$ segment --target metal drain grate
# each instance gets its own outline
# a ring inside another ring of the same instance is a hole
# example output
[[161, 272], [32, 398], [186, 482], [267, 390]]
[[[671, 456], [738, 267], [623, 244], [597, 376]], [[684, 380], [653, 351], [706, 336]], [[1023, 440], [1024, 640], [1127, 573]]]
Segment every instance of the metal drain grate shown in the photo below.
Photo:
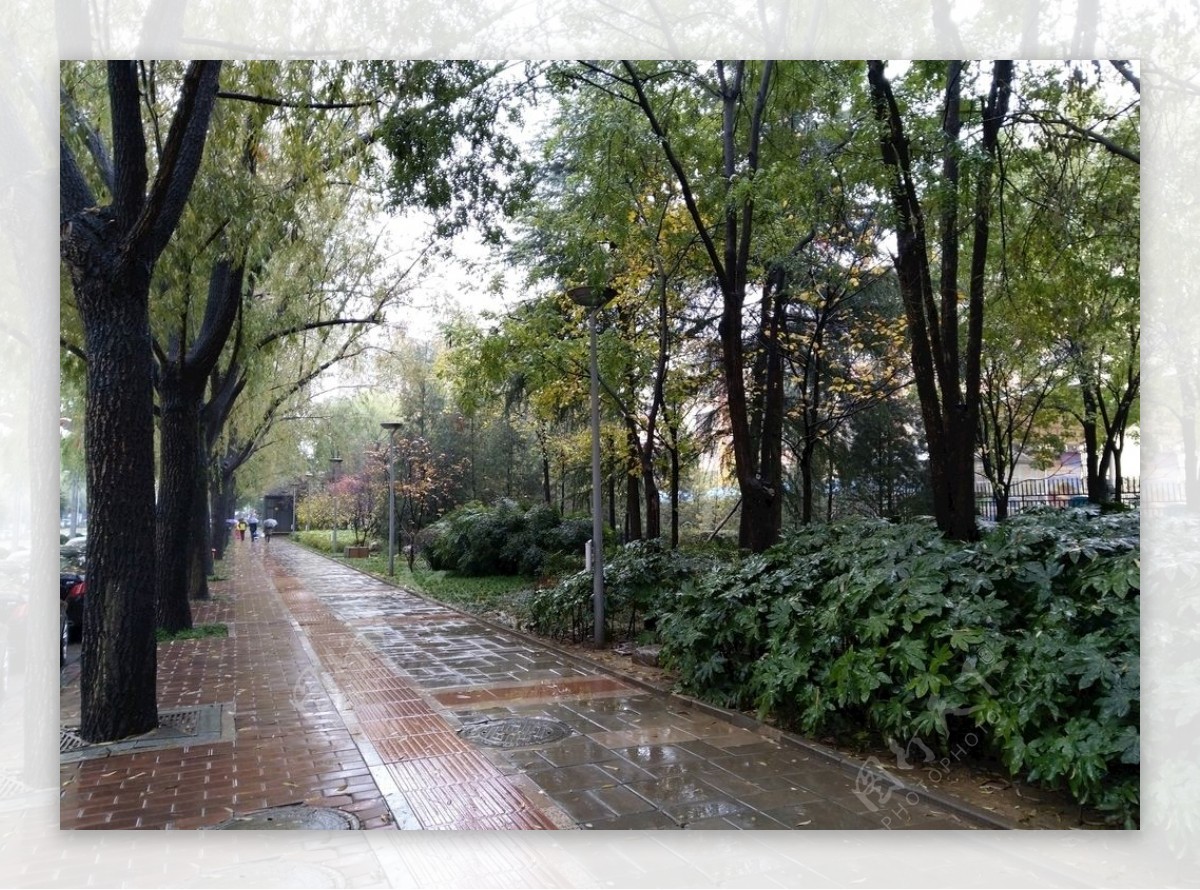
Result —
[[82, 739], [74, 729], [60, 729], [60, 754], [79, 750], [89, 746], [89, 743]]
[[63, 762], [99, 757], [136, 750], [168, 747], [218, 741], [222, 736], [222, 704], [209, 704], [195, 707], [159, 712], [159, 726], [147, 733], [114, 742], [90, 743], [82, 738], [79, 727], [60, 727], [60, 757]]
[[567, 724], [549, 718], [527, 717], [512, 717], [469, 724], [459, 731], [462, 738], [483, 746], [509, 749], [541, 745], [559, 741], [571, 735], [573, 731]]
[[201, 712], [198, 708], [180, 711], [162, 713], [159, 717], [159, 733], [165, 735], [168, 731], [182, 735], [195, 735], [198, 730]]

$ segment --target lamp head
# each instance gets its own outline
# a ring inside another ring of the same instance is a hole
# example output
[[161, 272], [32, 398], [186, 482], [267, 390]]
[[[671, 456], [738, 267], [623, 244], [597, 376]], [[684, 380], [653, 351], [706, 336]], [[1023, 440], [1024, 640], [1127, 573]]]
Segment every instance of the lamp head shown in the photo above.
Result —
[[614, 287], [606, 287], [581, 286], [568, 289], [567, 293], [571, 300], [578, 305], [592, 309], [598, 309], [616, 296], [617, 292]]

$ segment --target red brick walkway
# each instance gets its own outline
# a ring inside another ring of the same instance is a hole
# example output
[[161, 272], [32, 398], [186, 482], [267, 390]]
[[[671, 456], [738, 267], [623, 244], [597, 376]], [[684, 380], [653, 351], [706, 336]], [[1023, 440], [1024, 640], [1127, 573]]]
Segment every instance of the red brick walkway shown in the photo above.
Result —
[[[226, 729], [219, 741], [130, 752], [62, 764], [60, 822], [61, 828], [203, 828], [255, 810], [297, 803], [334, 807], [356, 814], [364, 828], [551, 828], [556, 820], [533, 805], [519, 787], [463, 742], [425, 700], [298, 583], [281, 574], [279, 590], [267, 569], [263, 543], [234, 542], [225, 565], [231, 579], [213, 585], [213, 601], [195, 608], [195, 623], [227, 622], [231, 636], [159, 645], [159, 712], [213, 704], [225, 705]], [[61, 725], [79, 725], [78, 680], [61, 689]]]

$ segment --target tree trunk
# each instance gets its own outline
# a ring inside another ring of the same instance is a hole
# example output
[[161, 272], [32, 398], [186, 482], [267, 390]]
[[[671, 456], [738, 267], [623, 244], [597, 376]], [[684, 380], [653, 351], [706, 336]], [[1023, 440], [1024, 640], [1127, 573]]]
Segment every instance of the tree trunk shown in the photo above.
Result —
[[188, 598], [195, 600], [205, 600], [209, 599], [208, 578], [214, 572], [208, 490], [208, 477], [205, 454], [198, 450], [194, 478], [195, 488], [192, 501], [192, 517], [188, 537], [191, 556], [188, 567]]
[[156, 690], [156, 644], [154, 632], [154, 484], [153, 411], [148, 303], [149, 269], [142, 268], [122, 280], [77, 286], [77, 297], [85, 324], [87, 363], [86, 451], [89, 500], [88, 595], [85, 599], [81, 682], [82, 736], [89, 741], [113, 740], [147, 732], [157, 725]]
[[801, 523], [806, 526], [813, 521], [814, 487], [814, 471], [813, 464], [815, 452], [815, 441], [806, 439], [800, 455], [801, 487], [802, 506], [801, 511]]
[[643, 539], [643, 529], [641, 511], [641, 492], [639, 481], [641, 458], [641, 450], [636, 428], [631, 419], [626, 417], [626, 444], [627, 452], [625, 457], [626, 467], [624, 474], [626, 498], [627, 541]]
[[87, 596], [85, 602], [81, 687], [81, 735], [88, 741], [112, 740], [149, 731], [157, 724], [156, 691], [153, 386], [149, 293], [154, 266], [177, 226], [201, 160], [219, 78], [220, 62], [193, 62], [187, 68], [149, 195], [142, 90], [136, 63], [127, 60], [108, 63], [108, 90], [113, 144], [110, 206], [100, 208], [65, 139], [60, 137], [60, 256], [69, 273], [83, 328], [87, 355], [86, 456], [90, 510]]
[[1009, 496], [1008, 491], [1002, 488], [994, 489], [993, 496], [996, 512], [996, 522], [1002, 522], [1008, 518]]
[[167, 368], [159, 381], [160, 403], [160, 455], [159, 492], [155, 530], [156, 574], [155, 614], [158, 627], [172, 633], [193, 627], [188, 595], [188, 567], [193, 552], [190, 546], [193, 516], [192, 502], [196, 489], [194, 473], [197, 464], [196, 455], [201, 443], [198, 409], [187, 397], [182, 383], [173, 368]]
[[671, 511], [671, 533], [670, 544], [672, 550], [679, 547], [679, 507], [681, 472], [678, 446], [669, 449], [670, 461], [670, 489]]
[[939, 529], [950, 538], [967, 541], [978, 538], [974, 499], [974, 449], [980, 398], [985, 274], [988, 249], [992, 178], [999, 131], [1005, 119], [1011, 91], [1012, 62], [995, 61], [991, 88], [984, 110], [981, 143], [984, 158], [976, 174], [972, 226], [973, 234], [968, 301], [967, 337], [960, 357], [958, 260], [961, 228], [956, 221], [960, 187], [959, 155], [963, 151], [960, 116], [963, 63], [949, 62], [944, 95], [941, 183], [949, 197], [941, 200], [940, 240], [935, 249], [941, 260], [939, 288], [935, 293], [924, 213], [913, 172], [912, 147], [881, 59], [868, 62], [868, 76], [875, 115], [881, 129], [881, 158], [891, 177], [890, 192], [897, 225], [896, 265], [909, 335], [914, 375], [926, 434], [935, 517]]

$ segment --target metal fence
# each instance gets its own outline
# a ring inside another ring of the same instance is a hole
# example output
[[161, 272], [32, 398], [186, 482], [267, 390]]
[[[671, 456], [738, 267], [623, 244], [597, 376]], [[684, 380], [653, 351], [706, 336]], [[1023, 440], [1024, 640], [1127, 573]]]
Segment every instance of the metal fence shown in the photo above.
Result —
[[[1063, 508], [1082, 506], [1087, 503], [1086, 481], [1072, 475], [1016, 482], [1011, 487], [1008, 500], [1008, 514], [1014, 515], [1035, 507]], [[989, 483], [976, 483], [977, 514], [981, 517], [994, 520], [996, 516], [996, 501]], [[1137, 508], [1141, 503], [1142, 494], [1140, 478], [1123, 478], [1119, 502]], [[1160, 496], [1176, 496], [1174, 491], [1155, 492], [1157, 502], [1161, 502]], [[1179, 486], [1178, 499], [1183, 501], [1182, 486]]]

